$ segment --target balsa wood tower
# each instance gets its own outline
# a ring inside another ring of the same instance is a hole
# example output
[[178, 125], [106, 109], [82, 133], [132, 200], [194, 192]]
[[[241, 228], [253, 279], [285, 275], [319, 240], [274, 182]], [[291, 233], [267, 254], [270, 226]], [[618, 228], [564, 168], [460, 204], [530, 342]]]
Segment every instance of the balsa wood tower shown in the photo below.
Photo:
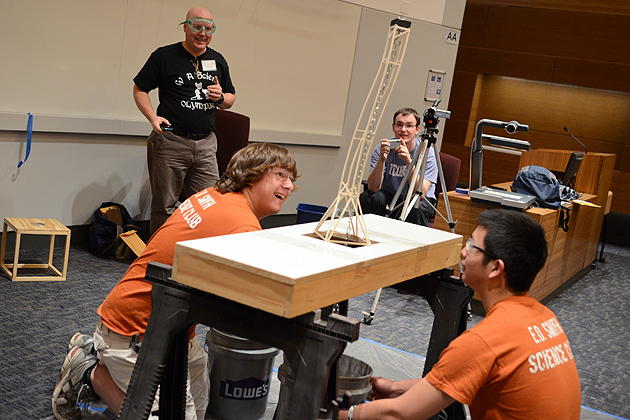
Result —
[[[384, 54], [378, 71], [359, 118], [355, 132], [346, 159], [340, 183], [338, 195], [317, 225], [314, 233], [324, 241], [338, 243], [351, 246], [371, 245], [359, 201], [361, 183], [371, 148], [372, 141], [381, 119], [382, 113], [386, 106], [396, 81], [404, 56], [410, 32], [411, 22], [400, 19], [396, 19], [391, 22]], [[350, 218], [345, 232], [337, 231], [341, 218], [346, 216]]]

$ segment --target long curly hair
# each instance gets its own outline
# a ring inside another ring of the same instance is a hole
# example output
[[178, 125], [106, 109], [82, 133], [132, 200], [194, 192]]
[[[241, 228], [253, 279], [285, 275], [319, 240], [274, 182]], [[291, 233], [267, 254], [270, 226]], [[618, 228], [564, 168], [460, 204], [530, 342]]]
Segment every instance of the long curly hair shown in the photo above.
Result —
[[298, 173], [295, 159], [291, 156], [286, 148], [272, 143], [255, 143], [249, 145], [235, 153], [231, 159], [225, 171], [216, 185], [216, 189], [221, 193], [234, 192], [240, 192], [245, 188], [258, 182], [264, 175], [267, 169], [278, 167], [285, 169], [293, 174], [294, 179], [298, 179]]

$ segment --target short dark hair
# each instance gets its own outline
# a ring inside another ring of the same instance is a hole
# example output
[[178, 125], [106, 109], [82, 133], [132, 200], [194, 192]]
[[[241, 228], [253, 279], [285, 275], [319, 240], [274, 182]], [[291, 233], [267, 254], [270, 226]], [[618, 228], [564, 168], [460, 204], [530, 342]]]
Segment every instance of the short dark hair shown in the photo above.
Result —
[[298, 172], [295, 160], [284, 147], [270, 143], [255, 143], [237, 151], [231, 159], [225, 171], [216, 185], [216, 189], [221, 193], [232, 192], [239, 192], [248, 186], [252, 185], [261, 180], [267, 169], [278, 167], [285, 169], [292, 173], [294, 179], [298, 179]]
[[421, 121], [421, 118], [419, 113], [414, 109], [409, 107], [405, 107], [398, 110], [394, 113], [393, 119], [393, 123], [397, 122], [396, 121], [396, 117], [400, 114], [404, 116], [409, 115], [413, 115], [416, 120], [416, 126], [420, 125]]
[[[513, 210], [493, 209], [482, 212], [478, 216], [479, 225], [487, 230], [483, 246], [487, 252], [501, 259], [504, 263], [508, 286], [513, 293], [520, 294], [526, 293], [530, 288], [537, 274], [543, 268], [548, 256], [548, 251], [544, 228], [527, 214]], [[484, 254], [483, 262], [487, 264], [492, 258]]]

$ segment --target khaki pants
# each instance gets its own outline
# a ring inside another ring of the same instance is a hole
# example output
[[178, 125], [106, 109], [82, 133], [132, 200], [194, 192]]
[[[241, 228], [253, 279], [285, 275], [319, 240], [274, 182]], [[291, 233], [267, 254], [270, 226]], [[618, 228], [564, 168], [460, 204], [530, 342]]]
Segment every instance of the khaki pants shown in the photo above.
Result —
[[162, 134], [153, 131], [147, 139], [147, 148], [148, 170], [152, 195], [150, 225], [151, 235], [161, 226], [174, 211], [181, 195], [182, 200], [206, 188], [214, 187], [219, 178], [218, 166], [216, 158], [217, 146], [217, 139], [214, 133], [201, 140], [192, 140], [167, 132]]
[[[114, 381], [122, 391], [126, 392], [138, 355], [129, 346], [131, 338], [120, 335], [110, 330], [99, 320], [94, 336], [95, 349], [99, 352], [101, 359], [107, 367]], [[187, 394], [186, 403], [186, 420], [200, 420], [204, 418], [209, 399], [209, 375], [207, 369], [207, 356], [195, 337], [189, 341]], [[159, 389], [152, 407], [152, 412], [156, 412], [159, 408]]]

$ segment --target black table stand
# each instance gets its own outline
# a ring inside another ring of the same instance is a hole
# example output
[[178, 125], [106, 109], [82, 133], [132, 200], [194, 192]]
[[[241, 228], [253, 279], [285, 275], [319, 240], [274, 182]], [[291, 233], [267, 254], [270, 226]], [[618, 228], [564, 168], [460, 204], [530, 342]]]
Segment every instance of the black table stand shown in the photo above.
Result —
[[171, 266], [150, 262], [145, 278], [153, 283], [152, 296], [153, 308], [120, 414], [120, 420], [147, 420], [159, 384], [161, 391], [159, 414], [160, 419], [183, 420], [184, 416], [189, 328], [197, 322], [282, 349], [286, 358], [282, 368], [291, 384], [283, 384], [274, 418], [292, 420], [334, 419], [337, 415], [337, 362], [348, 342], [357, 341], [359, 333], [360, 322], [337, 314], [330, 314], [327, 320], [321, 320], [319, 310], [290, 319], [278, 316], [170, 281]]
[[[466, 330], [467, 320], [467, 306], [475, 292], [458, 279], [452, 276], [453, 270], [448, 268], [404, 282], [394, 286], [398, 290], [425, 297], [435, 316], [423, 371], [424, 378], [437, 362], [441, 353], [449, 344], [455, 338]], [[447, 420], [467, 420], [462, 403], [456, 402], [444, 410]], [[441, 419], [442, 415], [437, 415], [430, 418], [434, 420]]]
[[[301, 420], [336, 419], [339, 408], [337, 396], [338, 360], [348, 342], [356, 341], [359, 336], [359, 321], [333, 313], [322, 319], [320, 310], [291, 319], [278, 316], [171, 281], [171, 266], [151, 262], [147, 269], [146, 280], [152, 282], [152, 311], [120, 414], [120, 420], [147, 420], [159, 385], [161, 389], [159, 419], [184, 420], [189, 329], [197, 322], [284, 350], [284, 362], [279, 369], [281, 385], [279, 400], [273, 420]], [[451, 270], [447, 269], [401, 283], [396, 288], [425, 297], [433, 310], [435, 317], [423, 375], [427, 374], [437, 361], [442, 350], [466, 328], [466, 306], [474, 293], [461, 282], [450, 277]], [[445, 410], [449, 419], [465, 419], [463, 405], [456, 403]]]

